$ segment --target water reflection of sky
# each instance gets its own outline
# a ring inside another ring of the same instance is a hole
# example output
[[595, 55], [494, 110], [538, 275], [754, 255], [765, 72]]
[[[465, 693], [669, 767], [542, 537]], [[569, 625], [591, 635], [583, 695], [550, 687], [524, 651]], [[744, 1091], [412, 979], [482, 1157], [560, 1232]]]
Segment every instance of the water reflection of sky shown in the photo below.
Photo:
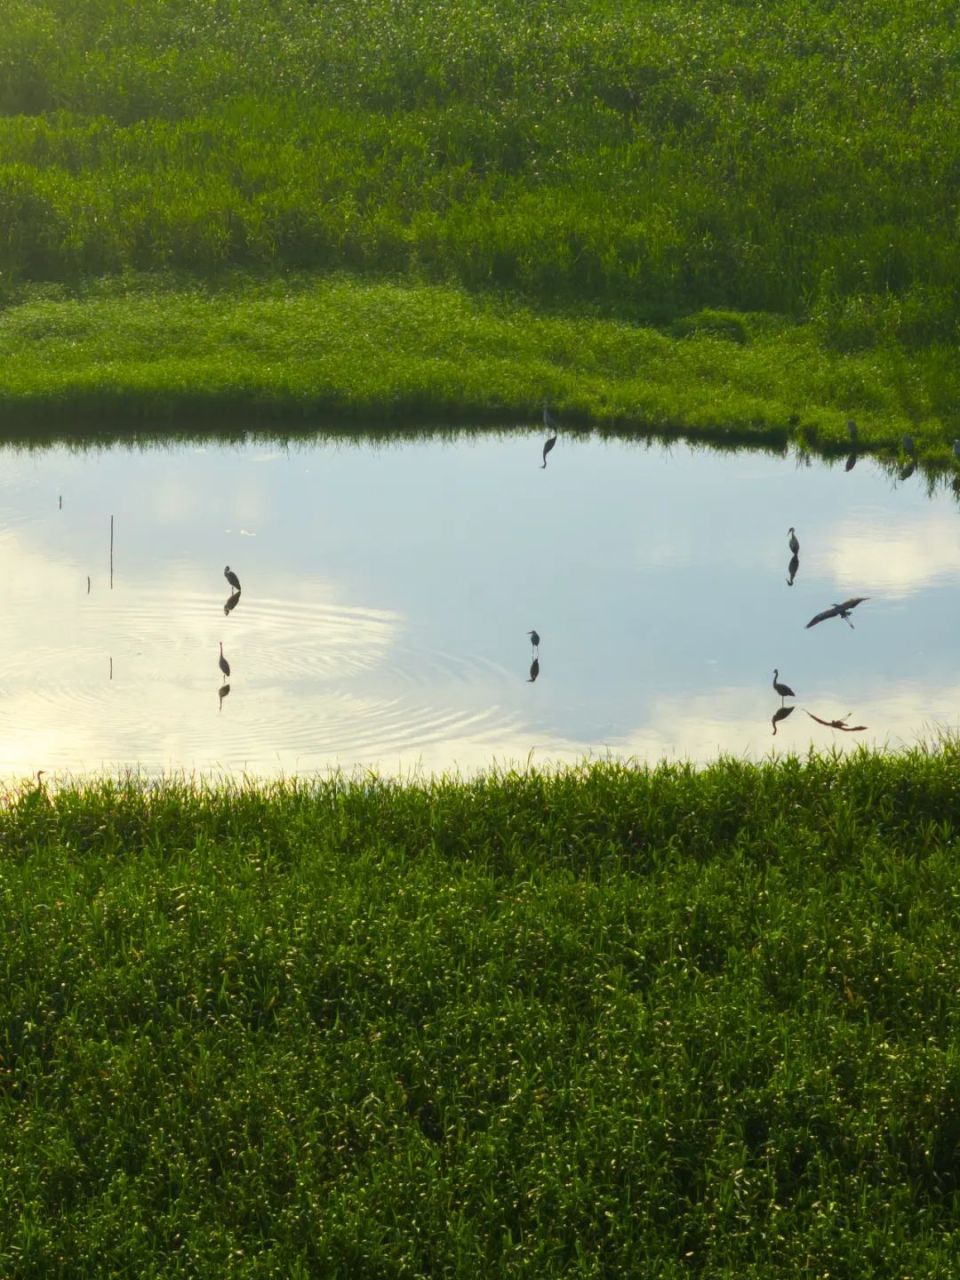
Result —
[[[900, 485], [867, 458], [851, 472], [758, 453], [729, 454], [564, 436], [542, 471], [539, 436], [517, 435], [392, 445], [224, 446], [3, 453], [0, 471], [0, 556], [6, 599], [0, 619], [0, 774], [109, 768], [117, 765], [272, 773], [373, 765], [398, 772], [578, 758], [588, 753], [708, 760], [721, 751], [758, 757], [777, 750], [911, 743], [957, 725], [960, 678], [953, 673], [960, 573], [960, 514], [949, 490], [927, 498], [919, 475]], [[771, 733], [773, 667], [798, 693], [796, 712]], [[811, 615], [851, 595], [870, 596], [847, 625], [837, 618], [806, 631]], [[240, 574], [244, 593], [234, 613], [224, 617], [226, 562]], [[843, 735], [815, 724], [802, 711], [867, 725], [870, 733]], [[787, 587], [787, 526], [795, 525], [802, 546], [796, 583]], [[528, 683], [531, 627], [542, 633], [540, 678]], [[230, 692], [220, 705], [219, 641], [233, 666]], [[109, 514], [116, 516], [115, 583], [109, 591]]]

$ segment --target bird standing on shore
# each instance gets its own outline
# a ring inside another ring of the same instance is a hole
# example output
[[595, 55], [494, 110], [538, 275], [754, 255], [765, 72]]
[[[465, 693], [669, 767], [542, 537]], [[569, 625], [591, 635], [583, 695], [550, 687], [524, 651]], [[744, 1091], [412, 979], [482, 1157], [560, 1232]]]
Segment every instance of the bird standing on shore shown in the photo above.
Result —
[[224, 575], [229, 584], [235, 591], [239, 592], [241, 589], [241, 585], [238, 576], [231, 569], [229, 565], [226, 565], [224, 571]]
[[219, 668], [225, 677], [229, 678], [231, 673], [230, 664], [223, 655], [222, 640], [220, 644]]

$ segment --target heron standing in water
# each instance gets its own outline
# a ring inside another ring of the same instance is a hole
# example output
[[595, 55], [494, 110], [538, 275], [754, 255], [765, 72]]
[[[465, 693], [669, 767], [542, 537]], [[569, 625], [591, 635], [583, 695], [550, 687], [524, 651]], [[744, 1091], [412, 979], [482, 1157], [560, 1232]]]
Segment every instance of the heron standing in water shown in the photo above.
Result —
[[540, 639], [538, 632], [536, 630], [532, 630], [528, 632], [530, 638], [532, 647], [538, 651], [539, 647]]
[[220, 643], [219, 668], [225, 677], [229, 679], [231, 671], [229, 663], [223, 654], [222, 641]]
[[798, 555], [800, 545], [795, 533], [794, 527], [790, 527], [788, 530], [789, 535], [790, 535], [788, 544], [791, 551], [794, 556]]
[[774, 668], [773, 677], [773, 687], [780, 697], [782, 706], [785, 698], [789, 696], [793, 698], [796, 696], [793, 690], [786, 684], [778, 681], [779, 670]]
[[542, 469], [546, 469], [546, 462], [547, 454], [554, 448], [557, 439], [558, 427], [549, 410], [546, 399], [543, 401], [543, 422], [545, 428], [554, 432], [545, 442], [543, 446], [543, 454]]
[[227, 565], [224, 570], [224, 575], [229, 584], [235, 591], [239, 592], [241, 589], [241, 585], [238, 576], [231, 569], [229, 565]]

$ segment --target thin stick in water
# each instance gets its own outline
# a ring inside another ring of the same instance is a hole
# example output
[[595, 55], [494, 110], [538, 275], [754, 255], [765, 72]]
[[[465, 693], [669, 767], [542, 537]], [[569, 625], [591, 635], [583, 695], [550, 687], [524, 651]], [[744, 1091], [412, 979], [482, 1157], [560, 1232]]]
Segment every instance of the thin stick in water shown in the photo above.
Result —
[[113, 590], [113, 561], [114, 539], [114, 517], [111, 513], [110, 522], [110, 589]]

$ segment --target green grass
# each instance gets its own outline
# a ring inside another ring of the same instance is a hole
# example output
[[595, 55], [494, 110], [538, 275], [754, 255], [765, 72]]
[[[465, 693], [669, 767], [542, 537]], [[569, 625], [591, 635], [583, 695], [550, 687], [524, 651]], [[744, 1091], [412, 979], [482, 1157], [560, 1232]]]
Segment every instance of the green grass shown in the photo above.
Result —
[[959, 244], [955, 215], [960, 149], [952, 113], [960, 69], [960, 40], [950, 5], [863, 0], [853, 5], [783, 0], [762, 7], [663, 0], [655, 4], [457, 0], [453, 4], [283, 0], [268, 8], [254, 0], [160, 0], [139, 7], [108, 0], [18, 0], [0, 34], [0, 108], [0, 205], [4, 210], [0, 271], [35, 277], [174, 266], [204, 272], [243, 263], [406, 271], [475, 286], [520, 289], [527, 297], [657, 317], [708, 305], [799, 314], [820, 308], [836, 326], [851, 307], [876, 328], [923, 341], [956, 333]]
[[[678, 342], [666, 396], [655, 360], [649, 396], [631, 384], [641, 370], [615, 371], [579, 394], [597, 422], [624, 416], [649, 428], [673, 421], [697, 430], [711, 414], [740, 431], [787, 408], [833, 435], [833, 416], [857, 409], [876, 419], [878, 437], [894, 438], [905, 420], [945, 448], [956, 431], [955, 349], [960, 308], [960, 133], [953, 124], [960, 69], [960, 37], [951, 5], [782, 0], [764, 6], [677, 0], [642, 3], [453, 0], [452, 4], [287, 0], [158, 0], [139, 6], [112, 0], [13, 0], [0, 30], [0, 301], [15, 313], [26, 286], [56, 283], [82, 290], [91, 279], [159, 272], [137, 316], [130, 296], [123, 323], [154, 338], [154, 313], [168, 302], [178, 329], [180, 301], [164, 284], [170, 272], [207, 289], [236, 271], [283, 284], [291, 272], [430, 287], [534, 316], [658, 326], [637, 348], [656, 350], [658, 336], [714, 335], [729, 345], [709, 352], [702, 386]], [[90, 386], [141, 419], [180, 382], [231, 413], [249, 394], [294, 415], [305, 398], [338, 408], [356, 402], [386, 416], [400, 401], [416, 412], [516, 413], [559, 362], [549, 326], [531, 328], [514, 373], [491, 377], [490, 360], [465, 347], [450, 379], [445, 308], [428, 292], [416, 351], [339, 367], [335, 379], [311, 357], [312, 385], [295, 361], [300, 315], [290, 312], [277, 367], [245, 379], [246, 334], [226, 360], [227, 332], [185, 364], [176, 347], [141, 350], [141, 369], [113, 379], [111, 342], [80, 344], [61, 408], [83, 409]], [[5, 402], [36, 411], [48, 388], [4, 368]], [[757, 368], [755, 334], [760, 316], [769, 322], [763, 367]], [[398, 305], [397, 328], [403, 332], [409, 294], [380, 294]], [[729, 370], [729, 391], [712, 371]]]
[[954, 1276], [960, 1135], [960, 934], [956, 861], [960, 816], [957, 745], [933, 752], [644, 771], [621, 765], [400, 785], [374, 779], [213, 788], [181, 783], [97, 783], [10, 796], [0, 811], [0, 898], [5, 942], [0, 983], [0, 1270], [9, 1277], [140, 1276]]
[[196, 422], [299, 428], [350, 423], [378, 426], [426, 423], [537, 423], [545, 396], [565, 424], [676, 433], [781, 445], [792, 435], [819, 450], [846, 448], [846, 417], [856, 416], [865, 446], [893, 452], [903, 431], [911, 429], [926, 460], [946, 460], [960, 396], [960, 374], [951, 348], [931, 348], [907, 363], [824, 351], [808, 326], [706, 311], [672, 334], [611, 320], [537, 312], [451, 287], [376, 283], [350, 277], [306, 277], [260, 282], [244, 276], [221, 288], [117, 281], [88, 285], [76, 297], [59, 290], [35, 291], [0, 315], [0, 411], [7, 435], [51, 429], [67, 436], [85, 427], [158, 429]]

